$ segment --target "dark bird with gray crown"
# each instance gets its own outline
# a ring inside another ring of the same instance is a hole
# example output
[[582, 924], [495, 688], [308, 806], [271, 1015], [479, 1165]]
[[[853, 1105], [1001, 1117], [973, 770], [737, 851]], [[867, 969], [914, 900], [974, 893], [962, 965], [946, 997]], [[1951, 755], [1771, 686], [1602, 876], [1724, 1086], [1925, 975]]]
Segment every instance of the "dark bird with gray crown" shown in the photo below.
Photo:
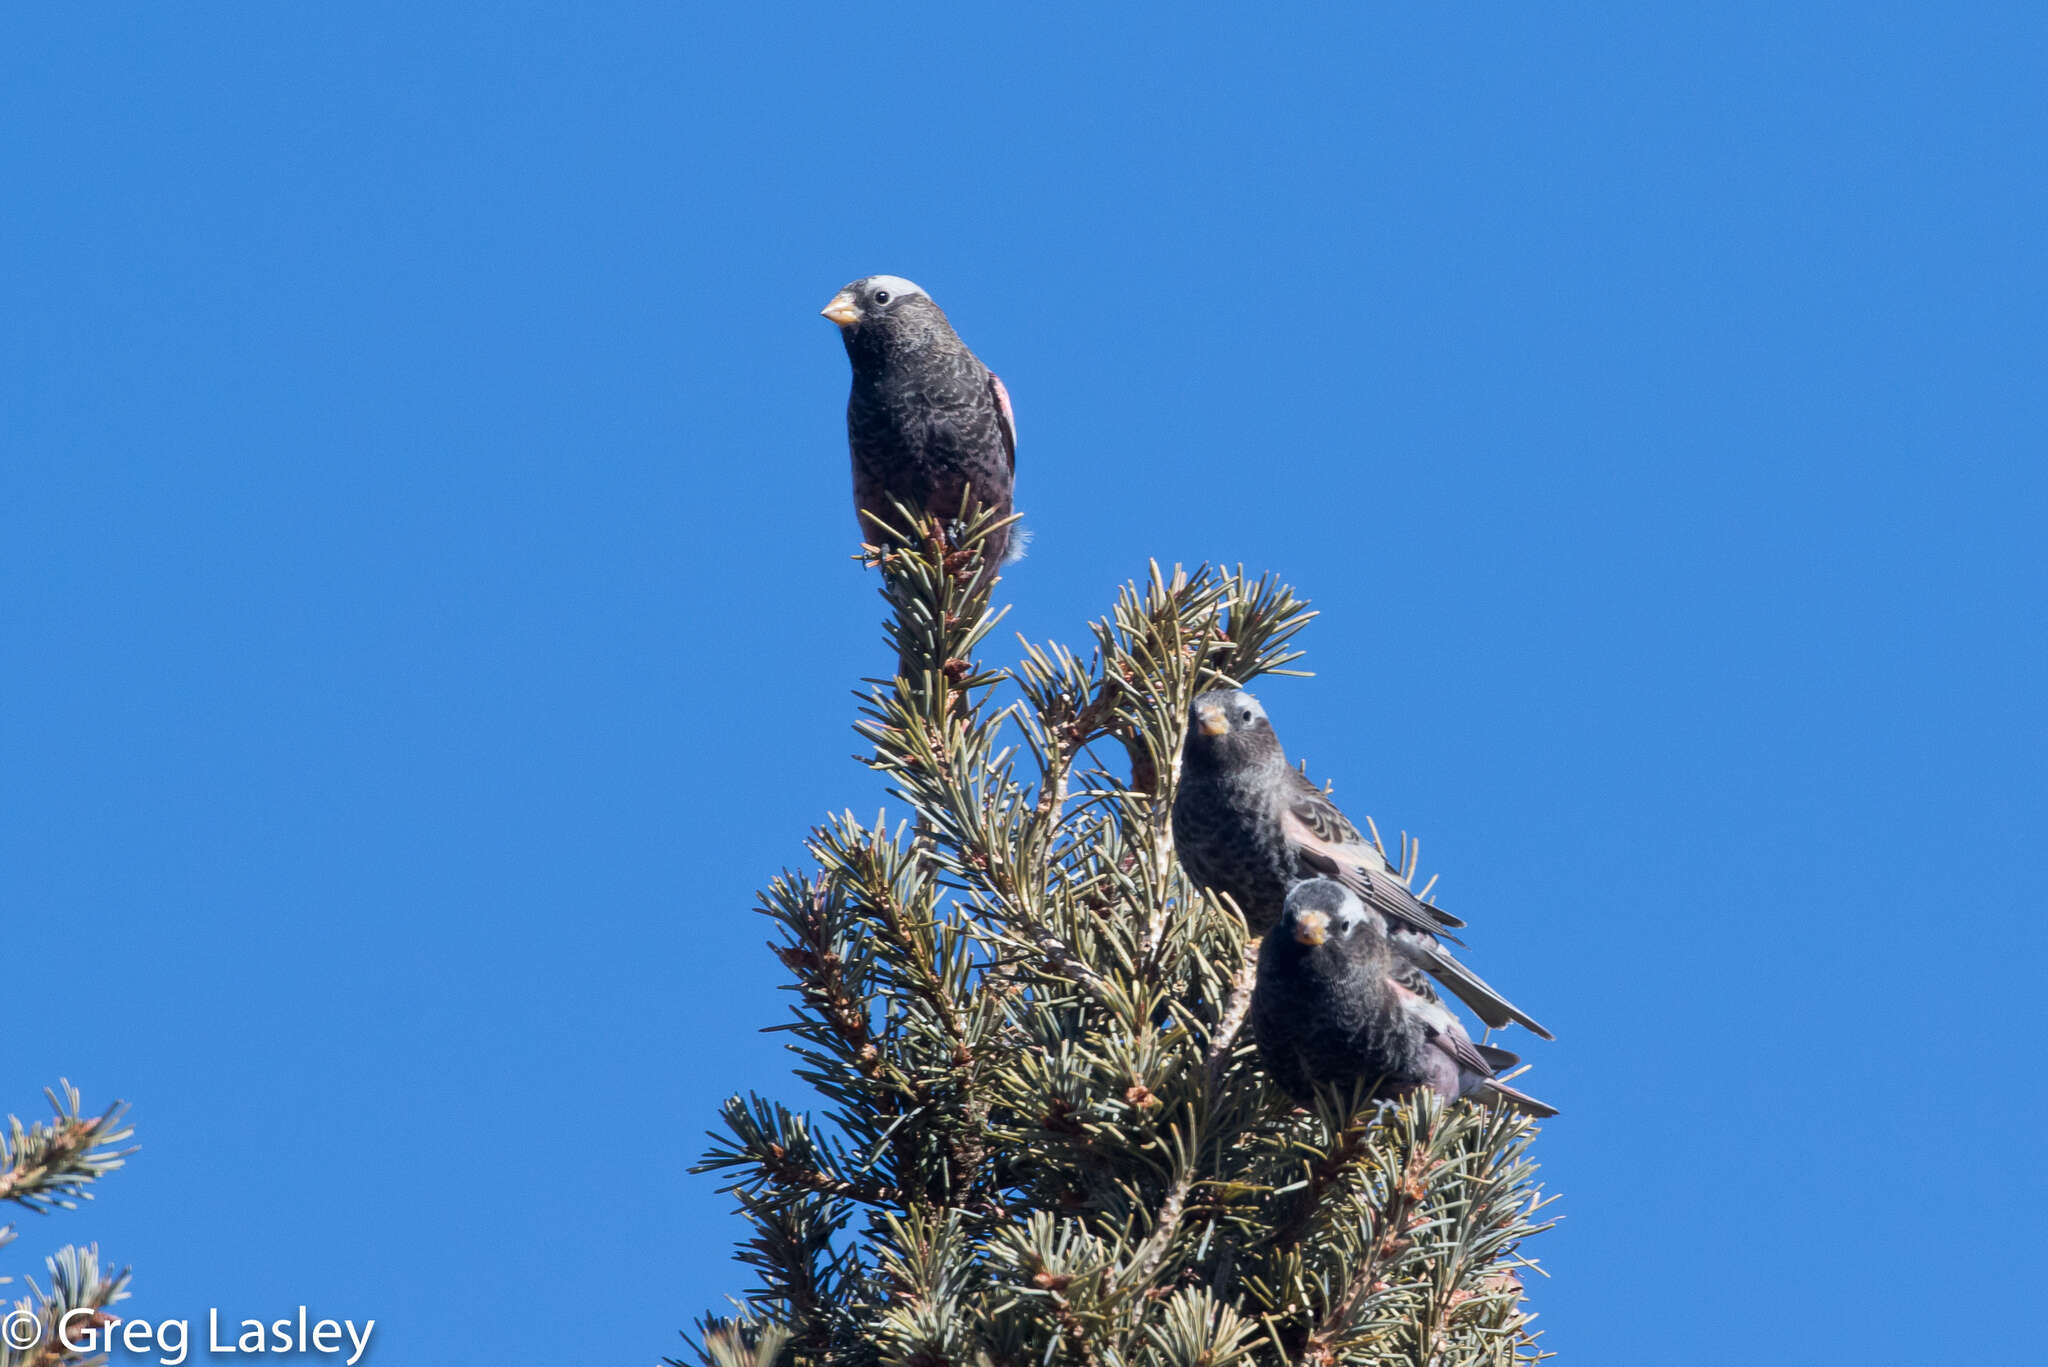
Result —
[[1339, 881], [1385, 920], [1404, 984], [1414, 993], [1434, 997], [1425, 975], [1439, 981], [1493, 1028], [1515, 1021], [1548, 1040], [1550, 1033], [1450, 955], [1438, 938], [1464, 922], [1416, 896], [1374, 842], [1366, 840], [1322, 789], [1289, 763], [1262, 706], [1250, 693], [1226, 688], [1200, 694], [1192, 705], [1171, 821], [1181, 865], [1198, 884], [1233, 898], [1253, 933], [1262, 934], [1279, 920], [1289, 887], [1298, 879], [1321, 876]]
[[[1014, 417], [1005, 387], [958, 337], [944, 312], [920, 286], [899, 276], [875, 275], [852, 282], [832, 298], [821, 314], [838, 325], [853, 370], [847, 419], [856, 509], [863, 541], [878, 542], [885, 536], [873, 518], [893, 518], [891, 499], [949, 521], [983, 508], [1005, 517], [1012, 511], [1016, 442]], [[1012, 529], [1005, 526], [983, 543], [990, 571], [1011, 557]]]
[[1558, 1114], [1552, 1107], [1513, 1088], [1496, 1076], [1520, 1062], [1513, 1053], [1471, 1041], [1462, 1023], [1442, 1003], [1417, 994], [1403, 983], [1403, 968], [1382, 915], [1348, 887], [1325, 877], [1296, 882], [1285, 898], [1279, 922], [1261, 945], [1251, 1012], [1255, 1041], [1268, 1075], [1298, 1102], [1310, 1103], [1317, 1087], [1371, 1086], [1376, 1097], [1394, 1098], [1425, 1085], [1447, 1099], [1467, 1097], [1541, 1118]]

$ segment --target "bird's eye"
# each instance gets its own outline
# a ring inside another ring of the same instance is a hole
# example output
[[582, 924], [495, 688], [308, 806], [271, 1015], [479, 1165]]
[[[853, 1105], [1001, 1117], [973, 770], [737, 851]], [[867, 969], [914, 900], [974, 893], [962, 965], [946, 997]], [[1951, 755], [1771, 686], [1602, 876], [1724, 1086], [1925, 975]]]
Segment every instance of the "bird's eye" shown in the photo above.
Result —
[[1254, 713], [1250, 708], [1242, 709], [1239, 715], [1241, 720], [1247, 723], [1253, 721]]
[[888, 303], [891, 297], [888, 291], [877, 291], [874, 296], [874, 300], [878, 305]]

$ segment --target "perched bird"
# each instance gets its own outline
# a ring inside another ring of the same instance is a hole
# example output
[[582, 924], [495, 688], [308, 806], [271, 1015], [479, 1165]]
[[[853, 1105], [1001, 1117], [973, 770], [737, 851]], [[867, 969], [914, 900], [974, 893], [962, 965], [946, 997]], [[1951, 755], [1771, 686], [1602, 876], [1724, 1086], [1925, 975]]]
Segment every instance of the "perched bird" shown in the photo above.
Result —
[[1198, 695], [1192, 707], [1172, 821], [1179, 862], [1198, 884], [1233, 897], [1253, 933], [1263, 933], [1278, 920], [1291, 883], [1300, 878], [1324, 876], [1344, 884], [1386, 920], [1408, 990], [1433, 998], [1425, 973], [1441, 982], [1491, 1027], [1518, 1022], [1548, 1040], [1553, 1035], [1453, 958], [1438, 941], [1439, 933], [1465, 923], [1415, 896], [1375, 843], [1367, 841], [1320, 788], [1289, 763], [1260, 703], [1240, 690], [1215, 690]]
[[1426, 1085], [1447, 1099], [1469, 1097], [1542, 1118], [1558, 1111], [1509, 1086], [1495, 1075], [1520, 1061], [1507, 1051], [1472, 1042], [1460, 1021], [1441, 1003], [1415, 994], [1401, 982], [1401, 967], [1382, 916], [1346, 886], [1324, 877], [1296, 882], [1286, 897], [1279, 924], [1261, 945], [1251, 1015], [1257, 1047], [1267, 1071], [1285, 1091], [1306, 1104], [1318, 1085], [1374, 1084], [1375, 1096], [1392, 1097]]
[[[891, 498], [947, 520], [981, 507], [1006, 517], [1012, 510], [1016, 439], [1014, 418], [1006, 389], [957, 336], [943, 311], [919, 286], [899, 276], [876, 275], [852, 282], [832, 298], [821, 314], [838, 325], [853, 370], [847, 417], [856, 509], [863, 540], [876, 541], [882, 534], [871, 517], [892, 518]], [[983, 549], [991, 569], [1009, 557], [1012, 530], [1005, 526], [988, 539]]]

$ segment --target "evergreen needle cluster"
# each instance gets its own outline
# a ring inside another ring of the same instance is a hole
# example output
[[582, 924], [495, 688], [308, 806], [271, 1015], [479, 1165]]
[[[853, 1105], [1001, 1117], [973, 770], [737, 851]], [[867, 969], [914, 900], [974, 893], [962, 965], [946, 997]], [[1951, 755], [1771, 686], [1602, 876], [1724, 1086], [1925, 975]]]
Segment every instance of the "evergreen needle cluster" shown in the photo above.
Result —
[[[82, 1112], [80, 1092], [66, 1079], [45, 1093], [54, 1114], [51, 1120], [27, 1126], [11, 1114], [0, 1142], [0, 1196], [36, 1213], [75, 1208], [79, 1201], [91, 1199], [90, 1184], [122, 1165], [133, 1149], [118, 1147], [134, 1133], [122, 1123], [126, 1108], [118, 1101], [96, 1115]], [[105, 1358], [81, 1356], [64, 1348], [57, 1328], [74, 1309], [93, 1312], [96, 1324], [110, 1321], [105, 1309], [128, 1295], [129, 1272], [102, 1269], [96, 1247], [66, 1246], [44, 1260], [50, 1283], [48, 1290], [27, 1277], [28, 1295], [14, 1301], [8, 1310], [35, 1317], [39, 1329], [31, 1338], [16, 1320], [0, 1340], [0, 1367], [86, 1367]], [[10, 1243], [17, 1233], [12, 1225], [0, 1225], [0, 1247]], [[88, 1321], [70, 1320], [75, 1343]]]
[[876, 551], [898, 677], [872, 683], [856, 726], [906, 812], [898, 821], [836, 815], [810, 835], [811, 873], [784, 872], [761, 894], [794, 999], [786, 1031], [820, 1111], [804, 1115], [756, 1096], [731, 1098], [697, 1170], [720, 1174], [751, 1229], [737, 1253], [757, 1278], [731, 1314], [701, 1318], [689, 1342], [711, 1367], [874, 1363], [926, 1367], [1066, 1363], [1182, 1367], [1293, 1363], [1511, 1364], [1540, 1358], [1523, 1300], [1524, 1240], [1546, 1227], [1525, 1118], [1421, 1093], [1397, 1104], [1356, 1096], [1298, 1109], [1262, 1075], [1245, 1024], [1253, 977], [1252, 948], [1237, 910], [1194, 887], [1174, 859], [1169, 822], [1180, 737], [1195, 693], [1289, 671], [1311, 612], [1288, 588], [1241, 572], [1160, 570], [1122, 589], [1086, 654], [1031, 643], [1007, 670], [978, 657], [1000, 614], [991, 612], [981, 549], [1010, 519], [983, 515], [951, 529], [908, 515], [899, 541]]

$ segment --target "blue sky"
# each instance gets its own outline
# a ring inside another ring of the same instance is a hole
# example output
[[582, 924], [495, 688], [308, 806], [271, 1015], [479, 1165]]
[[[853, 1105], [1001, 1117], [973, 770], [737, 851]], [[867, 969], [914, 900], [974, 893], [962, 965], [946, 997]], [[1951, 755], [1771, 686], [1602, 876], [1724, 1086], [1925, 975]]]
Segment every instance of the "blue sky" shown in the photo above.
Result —
[[846, 360], [817, 308], [847, 278], [886, 270], [924, 283], [1015, 396], [1031, 557], [1004, 584], [1017, 630], [1071, 641], [1148, 557], [1270, 567], [1318, 601], [1307, 679], [1264, 690], [1283, 739], [1356, 810], [1422, 835], [1444, 899], [1473, 924], [1472, 962], [1557, 1030], [1528, 1085], [1566, 1110], [1539, 1145], [1567, 1222], [1540, 1244], [1545, 1342], [1572, 1361], [1967, 1362], [2019, 1360], [2038, 1284], [2044, 1102], [2028, 1046], [2042, 978], [2048, 484], [2046, 12], [2033, 5], [1466, 6], [1425, 17], [1354, 5], [1202, 20], [1180, 8], [834, 11], [820, 7], [349, 5], [80, 8], [0, 14], [0, 573], [0, 918], [11, 930], [0, 1108], [30, 1113], [57, 1075], [132, 1102], [143, 1150], [84, 1213], [26, 1221], [0, 1272], [81, 1239], [138, 1268], [132, 1314], [376, 1317], [375, 1363], [656, 1359], [695, 1312], [741, 1286], [725, 1199], [686, 1170], [722, 1096], [750, 1085], [799, 1101], [770, 1024], [786, 1009], [750, 896], [828, 809], [871, 804], [847, 690], [882, 660], [873, 587], [854, 564], [842, 421]]

